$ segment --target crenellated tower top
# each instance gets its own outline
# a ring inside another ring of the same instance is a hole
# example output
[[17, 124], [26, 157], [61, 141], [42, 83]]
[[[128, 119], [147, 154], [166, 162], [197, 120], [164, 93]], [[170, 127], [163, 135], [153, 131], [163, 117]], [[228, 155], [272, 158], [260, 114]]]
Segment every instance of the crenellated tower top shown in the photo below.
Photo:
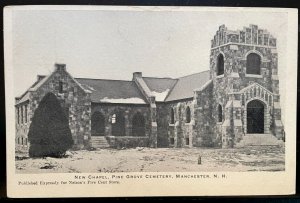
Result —
[[248, 27], [244, 27], [243, 30], [237, 30], [235, 31], [229, 30], [224, 26], [226, 25], [221, 25], [211, 41], [211, 48], [216, 48], [223, 45], [232, 43], [236, 44], [255, 45], [271, 47], [275, 48], [276, 46], [276, 40], [267, 30], [263, 29], [259, 29], [257, 25], [251, 25]]

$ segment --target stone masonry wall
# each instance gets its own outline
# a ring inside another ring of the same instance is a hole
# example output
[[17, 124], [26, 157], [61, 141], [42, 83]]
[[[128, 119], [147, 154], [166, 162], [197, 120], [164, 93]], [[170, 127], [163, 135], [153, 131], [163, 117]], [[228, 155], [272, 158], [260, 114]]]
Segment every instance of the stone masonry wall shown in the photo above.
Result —
[[[163, 147], [169, 147], [167, 146], [176, 147], [192, 147], [193, 141], [193, 131], [195, 122], [194, 119], [194, 107], [192, 98], [191, 99], [183, 100], [162, 104], [157, 105], [157, 110], [158, 108], [157, 114], [158, 136], [158, 146]], [[188, 106], [190, 109], [191, 120], [188, 124], [186, 121], [186, 110]], [[174, 118], [174, 124], [171, 124], [171, 107], [174, 111], [175, 120]], [[175, 140], [173, 144], [171, 140]]]
[[194, 95], [195, 103], [195, 126], [194, 135], [193, 146], [202, 147], [220, 147], [221, 134], [220, 125], [217, 121], [215, 117], [217, 114], [217, 107], [213, 101], [213, 84], [210, 80], [206, 86], [194, 92], [195, 96]]
[[29, 102], [30, 101], [25, 101], [27, 102], [24, 102], [15, 106], [15, 118], [16, 122], [15, 126], [16, 130], [16, 135], [15, 139], [16, 147], [16, 151], [23, 152], [29, 151], [28, 150], [29, 145], [28, 141], [28, 137], [27, 136], [30, 124], [30, 119], [28, 118]]
[[[239, 92], [253, 83], [257, 83], [274, 94], [274, 101], [279, 103], [279, 88], [277, 62], [276, 39], [265, 30], [260, 29], [255, 25], [250, 25], [250, 27], [246, 27], [241, 31], [234, 31], [228, 30], [223, 24], [216, 33], [212, 41], [212, 45], [210, 57], [210, 64], [211, 76], [213, 83], [213, 109], [212, 113], [214, 120], [217, 120], [218, 114], [217, 107], [220, 103], [223, 109], [223, 133], [230, 133], [233, 138], [235, 136], [233, 132], [245, 132], [245, 129], [232, 129], [235, 124], [246, 127], [243, 118], [239, 118], [243, 115], [245, 116], [243, 104]], [[254, 53], [260, 56], [261, 62], [261, 71], [260, 75], [246, 74], [247, 54]], [[216, 72], [217, 64], [217, 58], [220, 53], [224, 56], [224, 74], [217, 76]], [[265, 101], [266, 104], [270, 103], [270, 111], [272, 111], [273, 103], [271, 103], [269, 99]], [[219, 128], [214, 128], [216, 134], [221, 132], [215, 130]], [[273, 116], [272, 120], [276, 123]], [[226, 113], [228, 120], [226, 121]], [[228, 109], [225, 108], [227, 104]], [[232, 130], [226, 128], [228, 127]]]
[[[91, 128], [90, 124], [91, 112], [91, 106], [90, 97], [89, 93], [84, 91], [71, 77], [66, 71], [64, 65], [56, 64], [56, 69], [42, 85], [35, 90], [30, 90], [29, 94], [28, 113], [28, 122], [26, 125], [26, 133], [27, 133], [36, 108], [38, 107], [39, 103], [47, 93], [51, 92], [55, 95], [61, 103], [62, 108], [66, 113], [69, 120], [69, 124], [71, 131], [75, 149], [80, 149], [88, 146], [89, 145], [88, 141], [90, 136]], [[63, 90], [61, 94], [59, 91], [59, 81], [61, 81], [63, 85]], [[18, 125], [17, 127], [17, 133], [18, 131]]]

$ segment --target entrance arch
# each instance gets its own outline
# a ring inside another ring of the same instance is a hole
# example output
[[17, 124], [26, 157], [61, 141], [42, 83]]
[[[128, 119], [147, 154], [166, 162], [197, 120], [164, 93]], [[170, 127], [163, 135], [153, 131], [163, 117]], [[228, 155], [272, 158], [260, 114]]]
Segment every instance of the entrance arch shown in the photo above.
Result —
[[117, 112], [112, 115], [112, 121], [111, 119], [112, 127], [112, 135], [115, 136], [125, 136], [125, 118], [123, 113], [121, 112]]
[[145, 122], [144, 118], [142, 114], [138, 112], [139, 113], [137, 113], [133, 116], [132, 125], [132, 135], [135, 136], [145, 136]]
[[97, 112], [94, 113], [91, 118], [91, 136], [104, 136], [105, 134], [105, 119], [102, 113], [101, 113], [97, 111]]
[[258, 100], [251, 100], [247, 105], [247, 133], [259, 134], [263, 134], [264, 133], [265, 119], [266, 108], [263, 102]]

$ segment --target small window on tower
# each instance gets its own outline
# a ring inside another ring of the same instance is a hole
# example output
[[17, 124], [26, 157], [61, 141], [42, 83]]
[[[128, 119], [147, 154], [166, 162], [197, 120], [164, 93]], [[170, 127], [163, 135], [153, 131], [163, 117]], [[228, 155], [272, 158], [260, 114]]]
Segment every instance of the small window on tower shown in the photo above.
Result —
[[217, 76], [219, 75], [223, 75], [224, 73], [224, 58], [222, 54], [219, 54], [217, 58]]
[[59, 93], [63, 93], [63, 82], [61, 81], [59, 81]]

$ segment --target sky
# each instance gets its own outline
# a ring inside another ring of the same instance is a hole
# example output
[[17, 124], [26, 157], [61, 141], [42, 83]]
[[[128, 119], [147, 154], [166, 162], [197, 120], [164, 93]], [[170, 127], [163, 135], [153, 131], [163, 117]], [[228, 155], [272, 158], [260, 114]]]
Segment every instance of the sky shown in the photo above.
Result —
[[[14, 10], [13, 15], [12, 36], [13, 46], [14, 90], [15, 96], [19, 96], [35, 82], [37, 74], [44, 75], [50, 74], [54, 69], [54, 63], [65, 63], [68, 71], [74, 77], [131, 80], [133, 72], [142, 72], [143, 76], [156, 77], [170, 77], [175, 78], [209, 69], [210, 43], [219, 26], [224, 24], [231, 30], [241, 29], [250, 24], [256, 24], [260, 28], [267, 29], [277, 40], [277, 45], [279, 61], [279, 77], [284, 77], [286, 42], [287, 14], [275, 10], [267, 12], [248, 10], [241, 11], [235, 8], [228, 11], [206, 11], [202, 10], [184, 11], [176, 9], [172, 10], [149, 9], [141, 10], [73, 10]], [[284, 92], [283, 82], [279, 88]]]

